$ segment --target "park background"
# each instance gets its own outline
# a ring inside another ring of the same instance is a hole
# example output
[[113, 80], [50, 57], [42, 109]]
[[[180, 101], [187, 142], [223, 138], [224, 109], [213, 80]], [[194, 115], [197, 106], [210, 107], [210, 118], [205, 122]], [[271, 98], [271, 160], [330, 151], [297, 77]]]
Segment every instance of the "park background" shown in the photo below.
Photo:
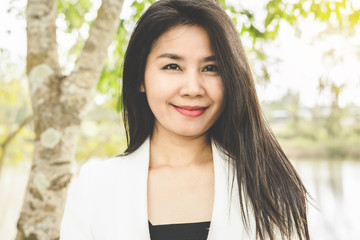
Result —
[[[360, 186], [360, 1], [340, 0], [275, 0], [245, 1], [229, 0], [220, 2], [237, 25], [254, 74], [259, 98], [264, 112], [275, 134], [291, 160], [302, 176], [312, 198], [309, 213], [310, 233], [313, 239], [353, 240], [360, 239]], [[21, 211], [33, 155], [35, 138], [31, 100], [26, 72], [26, 0], [1, 0], [0, 5], [0, 181], [0, 239], [15, 239], [17, 222]], [[106, 62], [88, 110], [81, 123], [81, 132], [76, 152], [76, 159], [79, 165], [88, 160], [102, 160], [121, 153], [125, 147], [124, 131], [122, 126], [120, 97], [122, 60], [130, 32], [142, 11], [153, 1], [126, 0], [122, 8], [120, 25], [108, 50]], [[78, 0], [58, 1], [57, 36], [59, 61], [64, 75], [70, 74], [89, 34], [89, 31], [102, 1]]]

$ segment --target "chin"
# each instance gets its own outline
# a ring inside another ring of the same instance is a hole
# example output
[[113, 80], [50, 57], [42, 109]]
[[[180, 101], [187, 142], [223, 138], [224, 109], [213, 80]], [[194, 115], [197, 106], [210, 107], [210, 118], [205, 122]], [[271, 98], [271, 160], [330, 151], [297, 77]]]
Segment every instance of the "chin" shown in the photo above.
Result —
[[194, 131], [188, 130], [186, 131], [182, 131], [176, 132], [178, 135], [189, 138], [198, 138], [203, 136], [206, 135], [206, 132], [202, 131]]

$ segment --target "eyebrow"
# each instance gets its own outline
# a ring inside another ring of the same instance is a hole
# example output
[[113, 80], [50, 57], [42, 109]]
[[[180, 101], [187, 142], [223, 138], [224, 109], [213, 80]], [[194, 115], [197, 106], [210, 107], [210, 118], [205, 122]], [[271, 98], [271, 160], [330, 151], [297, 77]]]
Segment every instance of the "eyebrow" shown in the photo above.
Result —
[[[175, 60], [184, 60], [184, 58], [176, 54], [169, 53], [165, 53], [160, 55], [156, 58], [169, 58]], [[213, 55], [211, 56], [206, 57], [202, 60], [205, 62], [216, 61], [216, 57]]]

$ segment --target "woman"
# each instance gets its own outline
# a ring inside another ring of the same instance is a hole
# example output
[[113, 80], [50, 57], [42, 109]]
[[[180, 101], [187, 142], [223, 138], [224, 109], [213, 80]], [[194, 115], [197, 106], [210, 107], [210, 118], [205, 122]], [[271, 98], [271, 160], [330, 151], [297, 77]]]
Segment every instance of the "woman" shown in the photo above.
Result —
[[149, 8], [140, 19], [131, 37], [124, 62], [123, 89], [124, 119], [128, 142], [128, 147], [123, 155], [100, 163], [86, 164], [82, 169], [76, 187], [76, 195], [69, 196], [62, 224], [61, 239], [250, 239], [309, 239], [306, 212], [306, 190], [295, 170], [280, 147], [263, 117], [258, 101], [251, 72], [237, 31], [227, 14], [214, 1], [160, 0]]

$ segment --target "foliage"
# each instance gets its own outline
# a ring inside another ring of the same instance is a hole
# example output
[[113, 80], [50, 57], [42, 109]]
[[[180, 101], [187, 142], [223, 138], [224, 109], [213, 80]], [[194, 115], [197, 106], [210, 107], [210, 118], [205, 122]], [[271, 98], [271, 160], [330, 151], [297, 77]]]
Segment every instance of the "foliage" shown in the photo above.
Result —
[[[32, 140], [34, 136], [31, 126], [27, 126], [18, 130], [19, 127], [28, 117], [32, 115], [30, 108], [30, 100], [27, 94], [23, 94], [27, 92], [27, 86], [18, 80], [6, 81], [4, 80], [4, 76], [0, 73], [0, 86], [1, 84], [0, 93], [0, 170], [3, 163], [2, 161], [5, 160], [4, 163], [16, 162], [21, 160], [30, 158], [30, 156], [33, 150], [33, 144]], [[8, 144], [10, 138], [12, 144]], [[16, 133], [13, 139], [12, 134]], [[19, 146], [23, 146], [20, 149]]]
[[72, 32], [72, 31], [80, 28], [86, 22], [85, 18], [85, 14], [88, 13], [91, 8], [93, 4], [90, 0], [75, 0], [77, 1], [69, 0], [59, 0], [57, 1], [58, 7], [58, 14], [63, 14], [65, 17], [65, 19], [67, 27], [66, 31], [68, 32]]
[[[296, 1], [274, 0], [268, 0], [263, 8], [266, 14], [263, 19], [253, 12], [240, 4], [231, 5], [229, 0], [218, 0], [219, 4], [224, 8], [237, 26], [252, 64], [261, 64], [254, 73], [258, 82], [270, 82], [270, 76], [267, 70], [270, 64], [264, 50], [264, 43], [275, 39], [279, 31], [281, 25], [290, 24], [301, 34], [298, 24], [301, 19], [308, 18], [325, 23], [328, 27], [323, 31], [327, 34], [353, 34], [360, 21], [360, 9], [356, 9], [351, 0], [300, 0]], [[77, 155], [77, 159], [85, 159], [91, 157], [103, 157], [120, 153], [124, 145], [122, 129], [115, 134], [111, 130], [115, 129], [121, 125], [118, 115], [114, 111], [110, 122], [107, 114], [102, 114], [104, 109], [114, 109], [118, 114], [121, 110], [121, 84], [123, 59], [131, 30], [145, 9], [156, 0], [136, 0], [131, 3], [131, 19], [122, 19], [113, 42], [108, 51], [108, 58], [97, 86], [97, 96], [103, 100], [93, 105], [97, 114], [90, 114], [84, 124]], [[333, 104], [329, 114], [313, 121], [308, 121], [301, 116], [301, 107], [296, 93], [290, 93], [278, 103], [273, 103], [272, 110], [268, 110], [268, 114], [276, 108], [283, 108], [288, 112], [290, 117], [284, 127], [273, 122], [276, 131], [282, 139], [293, 138], [296, 144], [303, 143], [309, 144], [314, 146], [313, 142], [320, 141], [327, 144], [332, 135], [334, 139], [350, 139], [354, 143], [358, 144], [357, 132], [353, 137], [350, 133], [345, 133], [341, 123], [346, 117], [346, 110], [337, 106], [338, 98], [342, 91], [343, 86], [333, 83], [332, 79], [323, 78], [319, 83], [319, 90], [332, 93]], [[1, 85], [0, 92], [0, 143], [31, 113], [27, 90], [20, 77], [9, 78], [9, 65], [0, 76]], [[58, 7], [59, 21], [65, 22], [65, 27], [59, 28], [66, 34], [75, 36], [76, 40], [67, 54], [70, 59], [76, 59], [80, 53], [85, 41], [86, 35], [82, 33], [89, 29], [96, 15], [97, 2], [90, 0], [58, 0]], [[14, 161], [28, 157], [32, 150], [33, 133], [30, 125], [24, 128], [14, 140], [7, 153], [7, 159]], [[9, 10], [24, 18], [24, 9], [18, 9], [12, 5]], [[0, 49], [0, 53], [3, 57], [8, 54], [6, 49]], [[95, 119], [93, 115], [104, 116]], [[21, 151], [16, 146], [22, 145]]]
[[76, 155], [76, 159], [80, 161], [85, 161], [92, 158], [106, 158], [118, 155], [124, 151], [126, 144], [126, 140], [124, 132], [122, 128], [116, 112], [100, 106], [96, 106], [89, 114], [84, 122], [83, 122], [81, 127], [82, 133], [79, 140], [79, 143]]
[[[287, 153], [298, 158], [345, 158], [360, 159], [360, 150], [358, 147], [360, 144], [360, 107], [355, 105], [349, 105], [345, 107], [341, 107], [337, 105], [327, 106], [316, 105], [311, 108], [304, 108], [299, 105], [298, 94], [293, 92], [289, 92], [279, 100], [270, 103], [264, 104], [263, 108], [268, 119], [277, 137]], [[280, 109], [282, 114], [277, 114]]]

